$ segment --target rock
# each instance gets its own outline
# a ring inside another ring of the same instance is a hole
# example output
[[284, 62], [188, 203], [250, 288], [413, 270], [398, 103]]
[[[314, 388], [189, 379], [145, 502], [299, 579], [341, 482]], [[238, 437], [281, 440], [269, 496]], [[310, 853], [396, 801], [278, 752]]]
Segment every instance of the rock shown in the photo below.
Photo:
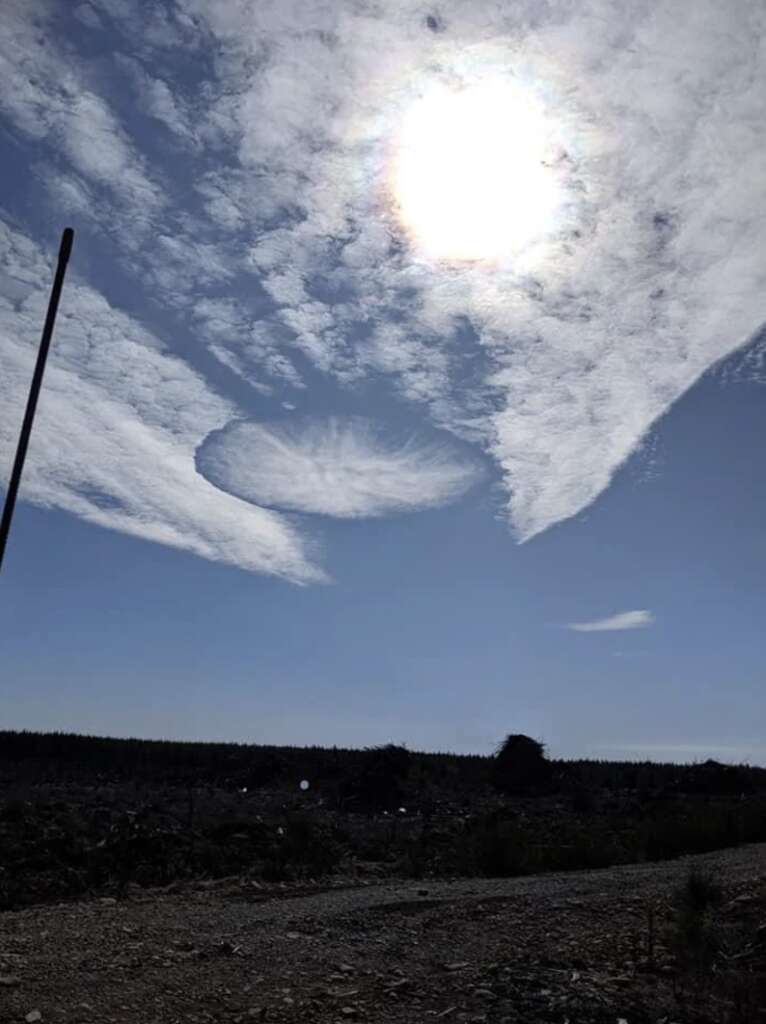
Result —
[[726, 905], [726, 909], [731, 910], [751, 905], [757, 901], [757, 896], [749, 893], [744, 893], [734, 898]]
[[350, 973], [355, 970], [354, 966], [344, 963], [340, 963], [342, 964], [338, 964], [338, 970], [345, 973]]
[[464, 968], [469, 966], [469, 962], [455, 962], [444, 965], [448, 971], [456, 971]]
[[35, 1009], [26, 1014], [25, 1019], [28, 1024], [33, 1024], [42, 1020], [42, 1013], [37, 1009]]
[[13, 987], [20, 984], [20, 979], [18, 976], [10, 974], [0, 974], [0, 987]]
[[101, 897], [98, 902], [102, 905], [114, 905], [117, 903], [117, 899], [113, 897]]
[[358, 1012], [357, 1009], [351, 1006], [342, 1006], [340, 1013], [347, 1017], [351, 1017], [356, 1016]]
[[386, 990], [389, 992], [396, 992], [405, 988], [411, 984], [410, 980], [406, 978], [402, 978], [392, 982], [387, 985]]

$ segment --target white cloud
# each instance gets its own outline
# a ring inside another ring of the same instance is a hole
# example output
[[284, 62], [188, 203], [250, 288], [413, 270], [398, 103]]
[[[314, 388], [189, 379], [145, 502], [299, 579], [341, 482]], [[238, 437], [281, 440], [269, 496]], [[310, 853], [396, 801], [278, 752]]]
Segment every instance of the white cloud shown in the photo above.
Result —
[[[140, 103], [181, 137], [194, 140], [179, 168], [177, 147], [152, 146], [153, 164], [117, 117], [123, 105], [102, 64], [77, 51], [78, 34], [60, 43], [63, 7], [40, 0], [8, 0], [0, 46], [0, 108], [20, 134], [55, 151], [55, 172], [45, 175], [49, 193], [83, 216], [91, 211], [107, 236], [119, 228], [129, 251], [117, 258], [224, 363], [264, 395], [310, 385], [306, 362], [345, 385], [364, 375], [390, 380], [437, 425], [484, 447], [501, 469], [507, 520], [522, 541], [578, 513], [596, 499], [661, 415], [710, 367], [752, 337], [766, 317], [766, 80], [766, 15], [759, 0], [698, 0], [679, 40], [677, 3], [519, 0], [512, 10], [488, 0], [443, 0], [434, 32], [418, 0], [375, 6], [283, 0], [242, 0], [236, 4], [181, 0], [165, 8], [115, 0], [74, 7], [75, 33], [114, 29], [135, 57]], [[405, 111], [435, 79], [480, 80], [485, 75], [507, 77], [536, 93], [557, 126], [559, 180], [570, 200], [558, 228], [536, 249], [537, 262], [443, 266], [430, 263], [411, 247], [395, 216], [388, 187], [391, 146]], [[41, 47], [48, 17], [59, 19]]]
[[[305, 539], [283, 517], [225, 494], [195, 472], [194, 450], [207, 433], [229, 421], [237, 409], [211, 391], [185, 363], [165, 353], [158, 340], [70, 273], [62, 302], [21, 491], [22, 498], [43, 506], [62, 508], [96, 524], [194, 552], [203, 557], [301, 582], [321, 580], [325, 575], [315, 565]], [[5, 483], [12, 459], [47, 300], [45, 285], [51, 278], [51, 269], [34, 243], [0, 222], [0, 479]]]
[[135, 88], [139, 104], [147, 115], [164, 124], [171, 132], [189, 145], [196, 145], [197, 141], [191, 123], [191, 116], [181, 96], [162, 78], [149, 74], [137, 59], [118, 53], [115, 59], [118, 64], [124, 68]]
[[649, 610], [635, 610], [619, 613], [603, 619], [579, 623], [569, 623], [566, 628], [579, 632], [593, 632], [627, 630], [642, 628], [652, 625], [655, 621], [654, 615]]
[[364, 418], [293, 419], [267, 424], [237, 420], [207, 438], [197, 455], [198, 468], [208, 479], [225, 490], [254, 503], [285, 510], [347, 518], [375, 516], [432, 507], [454, 500], [473, 486], [482, 475], [482, 468], [475, 458], [460, 452], [450, 440], [431, 441], [412, 436], [394, 436]]
[[[224, 124], [260, 194], [247, 211], [235, 205], [258, 235], [252, 260], [279, 304], [271, 317], [286, 326], [293, 343], [322, 370], [348, 378], [349, 364], [393, 374], [408, 397], [427, 402], [438, 423], [460, 431], [464, 353], [456, 342], [457, 326], [467, 319], [476, 335], [475, 356], [487, 398], [482, 409], [470, 409], [472, 428], [499, 463], [508, 494], [507, 512], [518, 538], [525, 539], [583, 510], [599, 495], [658, 418], [712, 365], [749, 339], [765, 317], [766, 267], [758, 255], [766, 249], [766, 43], [763, 6], [755, 0], [726, 5], [699, 0], [679, 42], [675, 3], [518, 4], [512, 18], [497, 4], [450, 2], [439, 6], [444, 32], [428, 31], [421, 5], [407, 2], [378, 9], [259, 3], [227, 8], [197, 0], [192, 5], [221, 45], [220, 76], [231, 75], [235, 87], [211, 107], [210, 123]], [[535, 267], [470, 265], [445, 271], [390, 243], [398, 229], [385, 199], [386, 149], [409, 102], [439, 73], [461, 77], [508, 73], [541, 94], [565, 144], [560, 175], [572, 202], [558, 232], [546, 242]], [[339, 256], [348, 297], [341, 304], [305, 296]], [[273, 225], [278, 209], [298, 211], [294, 226]], [[374, 327], [369, 341], [359, 343], [360, 324]], [[431, 363], [417, 356], [438, 351]]]
[[139, 209], [142, 215], [148, 210], [161, 207], [163, 200], [160, 190], [147, 173], [142, 159], [115, 117], [108, 102], [85, 84], [75, 61], [65, 58], [52, 45], [41, 45], [39, 21], [50, 13], [49, 5], [42, 0], [8, 0], [3, 9], [3, 31], [0, 35], [0, 108], [18, 129], [35, 141], [46, 141], [67, 157], [76, 171]]

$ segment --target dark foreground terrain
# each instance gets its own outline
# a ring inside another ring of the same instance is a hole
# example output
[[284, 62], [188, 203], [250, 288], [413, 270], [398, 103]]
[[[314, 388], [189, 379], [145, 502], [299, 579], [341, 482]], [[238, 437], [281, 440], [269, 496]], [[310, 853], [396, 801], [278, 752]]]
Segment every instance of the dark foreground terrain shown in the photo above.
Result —
[[[339, 879], [324, 885], [259, 884], [235, 878], [199, 885], [177, 884], [168, 890], [132, 890], [123, 897], [24, 909], [0, 915], [0, 1021], [57, 1024], [80, 1022], [308, 1022], [454, 1022], [582, 1024], [725, 1022], [756, 1023], [766, 1018], [766, 844], [667, 862], [515, 879], [359, 882]], [[723, 883], [710, 910], [710, 877]], [[690, 865], [698, 870], [689, 901]]]
[[653, 861], [766, 840], [766, 769], [705, 763], [696, 765], [547, 761], [535, 741], [520, 737], [534, 756], [491, 757], [411, 752], [396, 746], [353, 750], [120, 740], [67, 735], [0, 732], [0, 912], [43, 903], [124, 895], [130, 886], [157, 887], [175, 882], [238, 876], [264, 883], [342, 877], [361, 870], [373, 878], [507, 877]]
[[183, 743], [0, 732], [0, 1021], [118, 1022], [223, 1021], [458, 1021], [560, 1024], [756, 1024], [766, 1018], [766, 770], [745, 766], [549, 761], [538, 741], [512, 734], [494, 756], [417, 753], [392, 744], [360, 750]]

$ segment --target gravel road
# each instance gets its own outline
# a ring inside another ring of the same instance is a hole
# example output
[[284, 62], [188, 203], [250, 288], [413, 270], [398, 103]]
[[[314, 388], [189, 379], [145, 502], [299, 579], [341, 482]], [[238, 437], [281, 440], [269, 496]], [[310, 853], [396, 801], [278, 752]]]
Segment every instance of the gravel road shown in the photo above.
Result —
[[766, 843], [667, 862], [515, 879], [410, 880], [314, 888], [264, 887], [232, 880], [173, 891], [134, 890], [124, 899], [40, 907], [0, 914], [0, 1022], [167, 1024], [210, 1021], [390, 1022], [465, 1021], [490, 1024], [605, 1024], [701, 1020], [673, 997], [674, 966], [658, 932], [652, 970], [647, 965], [647, 906], [656, 905], [658, 917], [694, 862], [714, 872], [725, 887], [726, 913], [736, 914], [742, 927], [766, 919]]

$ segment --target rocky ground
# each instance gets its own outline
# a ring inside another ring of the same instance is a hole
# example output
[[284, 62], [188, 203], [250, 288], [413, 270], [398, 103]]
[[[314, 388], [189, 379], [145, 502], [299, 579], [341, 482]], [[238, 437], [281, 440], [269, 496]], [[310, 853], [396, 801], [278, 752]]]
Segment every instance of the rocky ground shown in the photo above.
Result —
[[[0, 1021], [33, 1024], [203, 1022], [410, 1022], [447, 1021], [523, 1024], [756, 1023], [766, 1018], [757, 990], [766, 968], [766, 843], [660, 863], [513, 879], [468, 879], [419, 882], [360, 878], [319, 885], [258, 884], [232, 878], [202, 885], [177, 884], [164, 890], [129, 889], [125, 897], [38, 907], [0, 914]], [[719, 915], [722, 940], [714, 970], [698, 976], [681, 967], [670, 937], [672, 898], [693, 862], [714, 873], [725, 887]]]

